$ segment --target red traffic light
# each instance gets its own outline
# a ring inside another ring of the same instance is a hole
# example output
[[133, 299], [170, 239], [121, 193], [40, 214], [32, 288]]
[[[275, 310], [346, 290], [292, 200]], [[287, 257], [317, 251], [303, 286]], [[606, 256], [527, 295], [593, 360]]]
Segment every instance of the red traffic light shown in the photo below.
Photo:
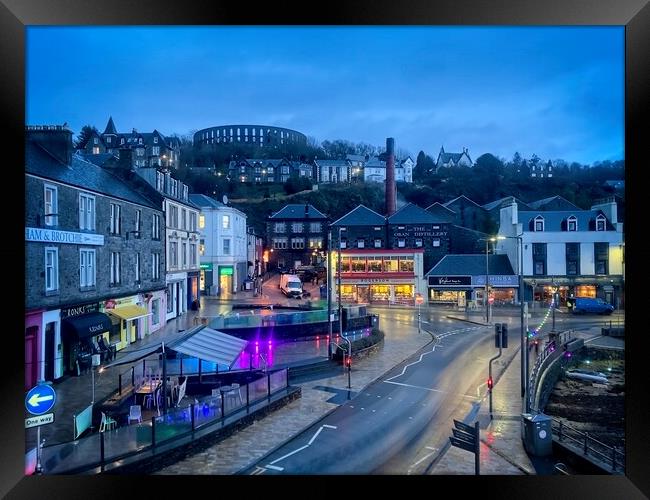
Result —
[[493, 386], [493, 381], [492, 377], [489, 377], [487, 381], [487, 385], [489, 390], [492, 390]]
[[348, 355], [349, 356], [345, 356], [345, 366], [349, 368], [351, 367], [352, 357]]

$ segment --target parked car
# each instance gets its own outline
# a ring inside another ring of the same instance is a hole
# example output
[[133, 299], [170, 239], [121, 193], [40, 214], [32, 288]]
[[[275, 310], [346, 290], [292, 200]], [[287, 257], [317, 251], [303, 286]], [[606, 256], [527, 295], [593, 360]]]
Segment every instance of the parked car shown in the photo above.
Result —
[[602, 298], [575, 297], [573, 305], [573, 314], [578, 314], [593, 313], [610, 315], [614, 310], [614, 306], [606, 302]]
[[301, 279], [297, 275], [289, 274], [283, 274], [280, 278], [280, 289], [287, 297], [291, 297], [302, 298], [303, 292]]

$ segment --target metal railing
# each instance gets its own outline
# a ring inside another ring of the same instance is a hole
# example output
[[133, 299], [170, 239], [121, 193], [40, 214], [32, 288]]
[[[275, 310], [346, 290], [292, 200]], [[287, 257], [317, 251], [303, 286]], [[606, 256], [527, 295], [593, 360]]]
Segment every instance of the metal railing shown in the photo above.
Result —
[[148, 421], [91, 434], [81, 439], [48, 447], [42, 449], [43, 474], [72, 474], [95, 469], [102, 471], [112, 463], [135, 457], [140, 453], [155, 451], [157, 446], [179, 440], [178, 446], [194, 440], [196, 432], [216, 425], [215, 429], [225, 426], [226, 418], [234, 415], [241, 411], [243, 416], [249, 413], [254, 405], [271, 403], [271, 397], [288, 389], [288, 370], [286, 368], [268, 372], [261, 378], [223, 392], [217, 396], [196, 397], [188, 406], [172, 408], [164, 415], [154, 416]]
[[587, 432], [583, 432], [573, 428], [556, 419], [552, 419], [552, 431], [553, 435], [559, 442], [569, 446], [577, 452], [586, 457], [597, 460], [605, 466], [610, 468], [611, 472], [625, 472], [625, 452], [623, 447], [613, 447], [605, 444], [590, 436]]

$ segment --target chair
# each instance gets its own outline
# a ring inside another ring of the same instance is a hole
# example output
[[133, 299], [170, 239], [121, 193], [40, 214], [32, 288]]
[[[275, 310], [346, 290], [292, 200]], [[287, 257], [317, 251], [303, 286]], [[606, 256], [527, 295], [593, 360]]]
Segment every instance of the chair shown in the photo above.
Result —
[[212, 389], [211, 392], [211, 396], [214, 397], [220, 396], [220, 391], [217, 387], [217, 389]]
[[240, 384], [236, 383], [232, 383], [231, 386], [232, 389], [230, 393], [234, 395], [235, 395], [235, 391], [240, 403], [244, 404], [243, 403], [242, 397], [241, 395]]
[[131, 405], [128, 417], [128, 422], [130, 425], [131, 420], [137, 420], [140, 424], [142, 421], [141, 405]]
[[106, 429], [111, 430], [117, 427], [117, 421], [116, 421], [110, 417], [107, 417], [105, 413], [101, 412], [102, 417], [100, 425], [99, 432], [104, 432]]
[[184, 381], [181, 385], [179, 391], [176, 407], [178, 407], [185, 396], [187, 383], [187, 376]]

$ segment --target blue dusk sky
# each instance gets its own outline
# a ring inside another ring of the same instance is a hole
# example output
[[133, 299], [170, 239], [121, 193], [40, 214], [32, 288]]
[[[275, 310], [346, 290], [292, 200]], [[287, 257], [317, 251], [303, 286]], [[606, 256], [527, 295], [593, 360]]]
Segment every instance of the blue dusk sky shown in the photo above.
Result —
[[586, 163], [624, 158], [624, 27], [395, 27], [373, 26], [345, 27], [181, 26], [177, 27], [27, 27], [26, 120], [29, 125], [67, 123], [76, 135], [84, 124], [95, 125], [102, 133], [111, 115], [119, 132], [158, 130], [163, 133], [185, 135], [205, 127], [229, 124], [262, 124], [293, 128], [319, 141], [341, 139], [384, 147], [386, 137], [395, 137], [396, 148], [408, 151], [414, 159], [420, 150], [436, 158], [442, 144], [449, 153], [467, 147], [473, 160], [485, 152], [509, 159], [515, 154]]

